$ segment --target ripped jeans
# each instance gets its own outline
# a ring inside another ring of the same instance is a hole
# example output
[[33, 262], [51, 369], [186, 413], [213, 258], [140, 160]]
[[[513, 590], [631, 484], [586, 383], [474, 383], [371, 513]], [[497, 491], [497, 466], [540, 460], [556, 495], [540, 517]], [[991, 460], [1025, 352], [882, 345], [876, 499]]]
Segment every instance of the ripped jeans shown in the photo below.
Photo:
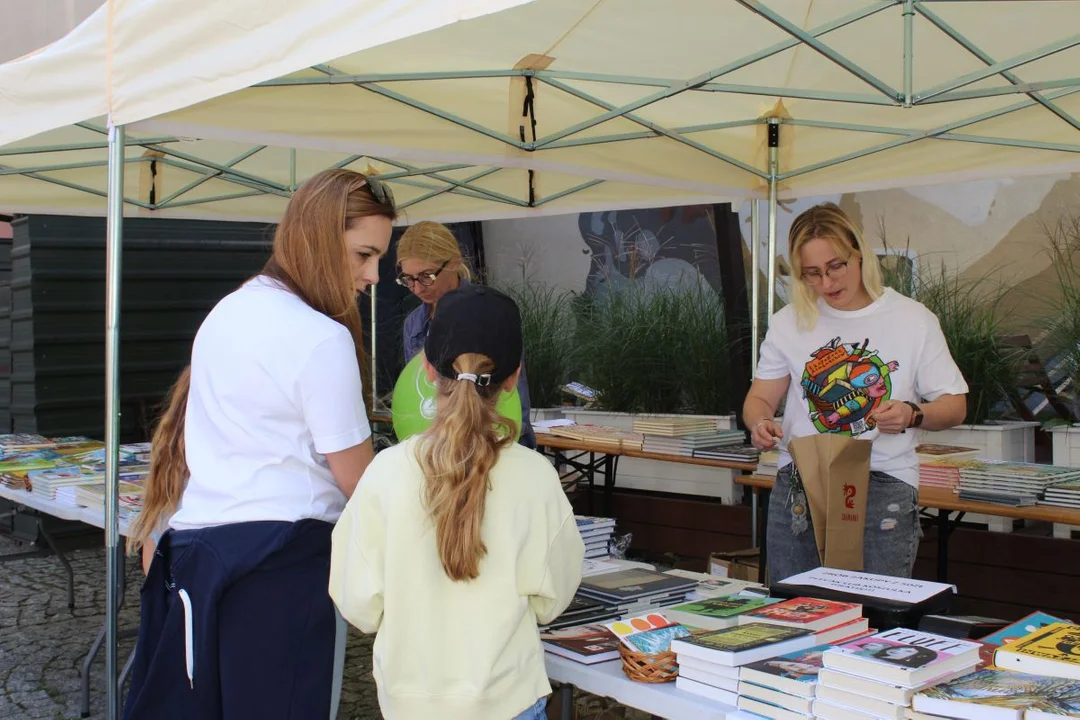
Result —
[[[916, 488], [888, 474], [874, 471], [870, 473], [863, 546], [864, 572], [897, 577], [910, 577], [922, 533], [919, 521]], [[807, 509], [805, 525], [793, 522], [792, 468], [790, 464], [779, 470], [769, 501], [767, 524], [767, 558], [770, 581], [774, 583], [820, 566], [813, 524]]]

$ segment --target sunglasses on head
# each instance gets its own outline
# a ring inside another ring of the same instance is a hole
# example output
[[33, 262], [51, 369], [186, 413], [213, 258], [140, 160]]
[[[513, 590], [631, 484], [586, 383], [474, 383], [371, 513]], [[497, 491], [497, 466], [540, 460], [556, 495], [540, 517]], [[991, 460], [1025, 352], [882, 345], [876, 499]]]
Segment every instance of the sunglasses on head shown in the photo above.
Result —
[[434, 271], [421, 273], [415, 276], [399, 273], [396, 278], [395, 282], [406, 289], [410, 288], [413, 283], [417, 283], [424, 287], [429, 287], [434, 283], [439, 275], [446, 267], [450, 261], [449, 259], [445, 261]]
[[373, 196], [379, 203], [392, 207], [396, 207], [393, 193], [389, 186], [381, 181], [373, 177], [366, 177], [366, 184], [369, 188]]

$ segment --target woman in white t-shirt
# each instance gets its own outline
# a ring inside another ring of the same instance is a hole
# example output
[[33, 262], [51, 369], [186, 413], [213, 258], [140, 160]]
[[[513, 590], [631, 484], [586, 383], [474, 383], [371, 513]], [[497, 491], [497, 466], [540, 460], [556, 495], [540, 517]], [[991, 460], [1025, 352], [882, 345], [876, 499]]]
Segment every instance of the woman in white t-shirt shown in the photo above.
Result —
[[500, 392], [515, 387], [522, 353], [521, 319], [515, 302], [493, 289], [470, 285], [445, 293], [423, 344], [427, 376], [438, 385], [437, 415], [429, 431], [381, 452], [371, 464], [334, 531], [330, 592], [345, 619], [365, 632], [376, 632], [373, 666], [383, 716], [397, 720], [542, 720], [549, 687], [537, 623], [549, 623], [566, 608], [580, 582], [584, 551], [575, 516], [551, 464], [543, 456], [512, 441], [517, 429], [494, 408]]
[[[920, 535], [917, 504], [918, 465], [915, 428], [943, 430], [964, 422], [967, 385], [951, 356], [937, 318], [921, 304], [883, 286], [878, 258], [847, 215], [836, 204], [826, 203], [806, 210], [794, 221], [789, 236], [793, 302], [774, 315], [761, 348], [756, 376], [743, 406], [743, 417], [755, 446], [762, 450], [780, 447], [779, 469], [768, 510], [767, 553], [771, 579], [778, 581], [820, 565], [807, 499], [787, 449], [786, 440], [821, 433], [836, 433], [873, 441], [864, 536], [864, 571], [893, 576], [910, 576]], [[786, 392], [782, 427], [773, 419]]]
[[335, 610], [327, 592], [332, 528], [373, 456], [361, 377], [367, 373], [357, 295], [378, 281], [378, 259], [387, 251], [395, 209], [389, 190], [375, 180], [348, 170], [329, 170], [312, 177], [295, 192], [275, 233], [272, 255], [261, 273], [221, 300], [206, 317], [195, 338], [190, 365], [176, 385], [155, 436], [146, 499], [134, 540], [152, 546], [155, 531], [169, 524], [153, 551], [142, 596], [141, 623], [125, 719], [257, 717], [267, 719], [328, 717], [330, 709], [335, 630]]

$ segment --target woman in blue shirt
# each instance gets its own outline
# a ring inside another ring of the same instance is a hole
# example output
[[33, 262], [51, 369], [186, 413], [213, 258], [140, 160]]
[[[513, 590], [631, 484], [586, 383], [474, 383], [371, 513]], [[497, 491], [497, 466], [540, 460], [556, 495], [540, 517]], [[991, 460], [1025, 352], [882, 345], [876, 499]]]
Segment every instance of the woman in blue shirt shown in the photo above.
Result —
[[[425, 221], [411, 226], [402, 236], [397, 245], [398, 284], [409, 290], [423, 302], [404, 319], [403, 341], [406, 363], [422, 350], [427, 337], [431, 318], [440, 299], [449, 291], [470, 284], [471, 276], [456, 239], [451, 231], [440, 223]], [[517, 386], [522, 406], [522, 424], [519, 443], [532, 449], [536, 449], [536, 438], [530, 422], [530, 402], [523, 354], [520, 374]]]

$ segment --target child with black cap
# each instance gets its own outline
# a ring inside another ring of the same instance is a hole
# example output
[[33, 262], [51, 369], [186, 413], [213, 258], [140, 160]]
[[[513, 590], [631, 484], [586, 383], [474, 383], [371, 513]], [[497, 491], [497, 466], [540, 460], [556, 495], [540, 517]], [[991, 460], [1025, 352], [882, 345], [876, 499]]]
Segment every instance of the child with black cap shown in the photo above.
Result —
[[437, 414], [431, 429], [375, 456], [333, 532], [330, 593], [345, 619], [366, 633], [376, 632], [373, 667], [382, 713], [387, 719], [526, 720], [543, 718], [549, 687], [537, 624], [550, 622], [564, 610], [580, 583], [584, 550], [573, 512], [552, 465], [539, 454], [513, 442], [517, 429], [494, 409], [499, 393], [516, 385], [522, 351], [521, 318], [515, 302], [493, 289], [469, 285], [447, 293], [441, 300], [425, 342], [425, 369], [437, 387]]

